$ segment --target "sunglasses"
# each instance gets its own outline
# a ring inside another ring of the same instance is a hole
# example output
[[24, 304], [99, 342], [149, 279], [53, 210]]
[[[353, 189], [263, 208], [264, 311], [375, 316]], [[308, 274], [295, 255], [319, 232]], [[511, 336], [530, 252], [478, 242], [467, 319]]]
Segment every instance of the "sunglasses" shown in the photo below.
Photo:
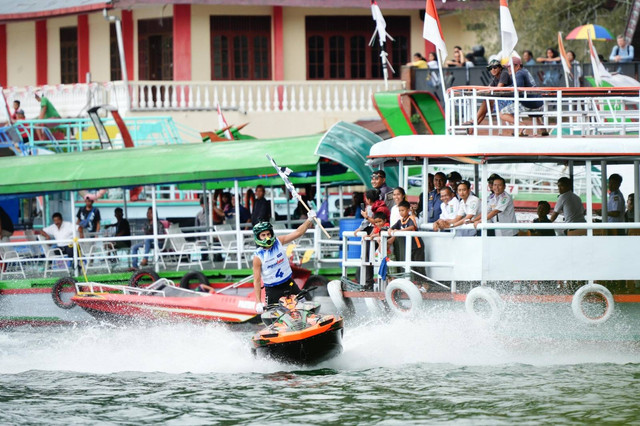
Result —
[[495, 66], [491, 66], [490, 69], [491, 70], [502, 68], [502, 66], [500, 65], [493, 65]]

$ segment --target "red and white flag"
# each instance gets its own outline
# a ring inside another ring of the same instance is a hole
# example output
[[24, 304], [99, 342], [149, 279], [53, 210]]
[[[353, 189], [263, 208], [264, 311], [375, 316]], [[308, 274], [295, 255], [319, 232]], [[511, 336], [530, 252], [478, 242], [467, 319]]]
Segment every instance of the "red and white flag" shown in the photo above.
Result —
[[611, 77], [611, 75], [602, 64], [599, 59], [597, 51], [593, 45], [590, 31], [588, 31], [588, 43], [593, 73], [594, 78], [596, 86], [600, 87], [602, 83], [602, 77]]
[[229, 126], [226, 121], [226, 120], [223, 115], [219, 104], [217, 105], [218, 123], [219, 129], [222, 129], [227, 128], [227, 130], [225, 130], [224, 135], [227, 139], [232, 140], [233, 140], [233, 136], [228, 128]]
[[562, 37], [562, 33], [558, 31], [558, 44], [561, 62], [563, 67], [564, 73], [570, 76], [572, 76], [572, 65], [569, 60], [565, 49], [563, 43]]
[[501, 32], [502, 54], [502, 58], [510, 58], [513, 51], [518, 41], [517, 35], [509, 9], [507, 0], [500, 0], [500, 24]]
[[373, 46], [375, 39], [376, 34], [378, 34], [379, 41], [379, 45], [383, 46], [387, 38], [393, 41], [395, 40], [386, 32], [386, 22], [378, 5], [377, 4], [376, 0], [371, 0], [371, 10], [373, 19], [376, 24], [376, 28], [372, 37], [370, 41], [370, 45]]
[[426, 8], [423, 31], [423, 38], [432, 43], [433, 43], [438, 51], [439, 60], [442, 61], [447, 57], [447, 49], [444, 40], [441, 27], [434, 0], [426, 0]]

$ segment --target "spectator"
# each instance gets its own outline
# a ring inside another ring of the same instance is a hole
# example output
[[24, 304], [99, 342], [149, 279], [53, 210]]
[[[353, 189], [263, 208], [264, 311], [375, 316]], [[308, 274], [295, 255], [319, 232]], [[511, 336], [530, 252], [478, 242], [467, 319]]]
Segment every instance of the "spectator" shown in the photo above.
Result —
[[213, 209], [214, 211], [221, 219], [220, 223], [222, 223], [226, 217], [228, 212], [232, 209], [231, 202], [231, 194], [228, 192], [222, 192], [220, 196], [220, 206], [214, 206]]
[[[134, 244], [131, 248], [131, 253], [133, 256], [132, 264], [133, 266], [132, 270], [138, 269], [138, 264], [139, 260], [137, 255], [140, 248], [144, 247], [144, 256], [140, 264], [141, 268], [148, 265], [147, 257], [150, 252], [154, 242], [153, 238], [149, 238]], [[152, 207], [149, 207], [146, 214], [147, 220], [144, 226], [144, 235], [154, 235], [153, 218], [153, 211]], [[156, 219], [157, 225], [157, 234], [164, 235], [164, 230], [160, 221]]]
[[352, 216], [357, 219], [363, 219], [362, 212], [364, 208], [364, 194], [361, 192], [352, 192], [352, 204], [345, 209], [344, 214], [345, 217], [350, 217]]
[[[245, 229], [249, 227], [241, 224], [251, 223], [251, 213], [241, 203], [238, 208], [239, 214], [239, 221], [241, 225], [241, 228]], [[230, 207], [225, 213], [225, 222], [234, 225], [235, 223], [236, 202], [236, 198], [232, 193]]]
[[440, 191], [440, 196], [442, 201], [441, 206], [441, 213], [437, 221], [433, 225], [434, 231], [449, 230], [457, 215], [459, 208], [459, 201], [450, 187], [444, 186]]
[[475, 65], [473, 61], [474, 57], [473, 58], [473, 53], [468, 53], [464, 56], [465, 58], [465, 66], [468, 68], [474, 67]]
[[399, 210], [398, 206], [402, 201], [406, 201], [406, 194], [405, 190], [401, 187], [396, 187], [393, 191], [393, 199], [395, 204], [390, 210], [389, 223], [393, 224], [397, 222], [400, 218]]
[[[457, 187], [458, 197], [460, 201], [459, 208], [456, 217], [450, 226], [455, 227], [467, 224], [473, 223], [473, 219], [478, 215], [480, 207], [480, 199], [471, 193], [470, 189], [471, 185], [469, 181], [465, 180], [459, 183]], [[456, 235], [463, 236], [474, 236], [477, 234], [475, 230], [466, 229], [464, 230], [458, 230]]]
[[251, 216], [251, 223], [255, 225], [260, 222], [267, 222], [271, 220], [271, 205], [269, 201], [265, 197], [265, 189], [263, 185], [258, 185], [255, 192], [256, 198], [254, 203], [254, 207]]
[[462, 181], [462, 176], [456, 171], [451, 171], [447, 176], [447, 187], [448, 185], [459, 200], [459, 198], [457, 195], [457, 188], [458, 184]]
[[[433, 184], [428, 193], [427, 196], [428, 213], [427, 222], [430, 223], [437, 221], [440, 216], [441, 210], [441, 198], [440, 191], [445, 186], [446, 180], [446, 175], [442, 172], [437, 172], [433, 177]], [[423, 211], [423, 194], [421, 193], [419, 197], [418, 207], [416, 213], [419, 218]]]
[[626, 42], [624, 35], [621, 34], [617, 36], [617, 45], [613, 47], [609, 59], [612, 62], [621, 63], [625, 63], [633, 61], [634, 57], [634, 47]]
[[556, 50], [550, 47], [546, 50], [546, 53], [544, 57], [538, 57], [536, 60], [537, 62], [545, 64], [556, 64], [560, 63], [561, 59], [560, 60], [559, 54]]
[[[560, 213], [563, 213], [565, 223], [586, 223], [582, 201], [579, 196], [572, 192], [572, 179], [565, 177], [561, 177], [557, 183], [559, 194], [556, 204], [550, 218], [550, 222], [554, 222]], [[572, 230], [564, 230], [565, 235]]]
[[[625, 208], [625, 199], [619, 188], [620, 188], [623, 179], [621, 175], [615, 173], [609, 176], [608, 185], [609, 192], [607, 202], [607, 222], [612, 223], [619, 223], [624, 222]], [[611, 235], [624, 235], [624, 231], [621, 229], [614, 229], [609, 231]]]
[[[559, 82], [560, 76], [560, 70], [558, 69], [545, 70], [547, 71], [541, 70], [539, 71], [538, 76], [541, 81], [542, 86], [557, 86]], [[556, 50], [552, 48], [548, 48], [546, 51], [546, 56], [537, 58], [536, 61], [543, 64], [548, 65], [557, 65], [561, 63], [561, 60], [559, 54]]]
[[472, 47], [473, 57], [473, 61], [476, 67], [477, 66], [485, 66], [487, 65], [487, 61], [484, 55], [485, 55], [485, 50], [483, 46], [481, 45], [477, 45]]
[[[117, 207], [114, 211], [114, 215], [116, 219], [116, 224], [110, 224], [105, 226], [105, 229], [108, 229], [115, 226], [115, 231], [114, 236], [118, 237], [131, 236], [130, 225], [128, 220], [123, 217], [123, 208]], [[127, 248], [131, 247], [131, 241], [127, 240], [123, 241], [116, 241], [114, 244], [114, 248], [118, 249]]]
[[[35, 94], [35, 99], [39, 102], [41, 107], [39, 112], [38, 119], [42, 120], [45, 119], [55, 119], [60, 118], [60, 115], [56, 109], [50, 101], [43, 95], [41, 96], [37, 91]], [[42, 130], [38, 128], [37, 133], [40, 140], [44, 140], [44, 134]]]
[[[388, 246], [393, 245], [396, 239], [395, 232], [400, 231], [418, 231], [417, 219], [412, 214], [410, 204], [406, 201], [402, 201], [399, 205], [400, 218], [396, 223], [392, 224], [389, 232], [391, 237], [388, 241]], [[416, 261], [420, 262], [424, 261], [424, 248], [422, 238], [415, 236], [411, 240], [411, 261]], [[406, 258], [406, 246], [402, 240], [398, 245], [399, 249], [395, 254], [398, 261], [404, 261]], [[412, 267], [411, 269], [416, 271], [425, 276], [425, 267]], [[412, 281], [417, 282], [423, 279], [418, 275], [412, 273]], [[422, 292], [427, 290], [421, 287]]]
[[432, 87], [437, 87], [440, 85], [439, 70], [437, 55], [435, 52], [429, 52], [428, 57], [428, 68], [436, 71], [430, 71], [429, 76], [428, 84]]
[[416, 67], [421, 69], [428, 68], [428, 65], [427, 60], [423, 57], [421, 53], [417, 52], [413, 54], [413, 61], [406, 64], [410, 66]]
[[70, 243], [62, 243], [62, 241], [69, 241], [73, 240], [73, 226], [71, 222], [63, 221], [62, 215], [58, 212], [57, 212], [52, 215], [53, 224], [43, 229], [40, 233], [45, 239], [59, 241], [60, 243], [56, 245], [67, 257], [73, 257], [73, 245]]
[[384, 201], [388, 209], [389, 209], [394, 205], [392, 189], [386, 183], [386, 173], [382, 170], [377, 170], [372, 173], [371, 182], [373, 188], [378, 190], [379, 194], [380, 200]]
[[[14, 112], [11, 116], [12, 121], [14, 121], [14, 122], [18, 119], [17, 116], [18, 111], [22, 111], [20, 108], [21, 102], [18, 100], [14, 100], [13, 103]], [[23, 114], [24, 116], [24, 111]]]
[[374, 223], [373, 219], [373, 215], [378, 212], [383, 212], [388, 219], [390, 216], [390, 211], [386, 205], [383, 201], [379, 199], [379, 191], [376, 189], [370, 189], [365, 192], [365, 200], [366, 208], [362, 211], [362, 215], [364, 219], [359, 229], [360, 230], [364, 230], [370, 227]]
[[97, 196], [93, 194], [87, 194], [85, 197], [85, 206], [79, 209], [76, 216], [77, 220], [76, 224], [78, 227], [78, 231], [80, 238], [84, 238], [84, 232], [91, 233], [96, 233], [100, 231], [100, 219], [101, 221], [100, 210], [93, 206]]
[[[494, 59], [490, 61], [487, 67], [492, 77], [489, 87], [505, 87], [512, 86], [512, 79], [508, 71], [502, 67], [499, 61]], [[494, 101], [483, 101], [480, 106], [477, 113], [477, 123], [480, 124], [485, 118], [489, 110], [493, 110], [493, 105]], [[467, 133], [472, 135], [473, 129], [469, 127], [474, 124], [473, 120], [463, 123], [463, 126], [467, 127]], [[489, 107], [486, 105], [489, 104]]]
[[[505, 180], [499, 176], [495, 176], [492, 183], [493, 195], [488, 201], [490, 210], [487, 214], [487, 222], [494, 223], [517, 223], [513, 201], [509, 193], [505, 191], [506, 187]], [[513, 236], [519, 232], [515, 229], [495, 229], [495, 236]], [[474, 226], [481, 222], [481, 213], [474, 219]]]
[[633, 193], [628, 196], [627, 201], [627, 208], [624, 216], [625, 220], [625, 222], [634, 222], [634, 193]]
[[[537, 87], [533, 78], [529, 72], [522, 67], [521, 59], [517, 57], [513, 57], [512, 60], [515, 73], [515, 80], [517, 88]], [[539, 100], [535, 101], [529, 100], [519, 100], [519, 112], [524, 113], [541, 110], [543, 106], [543, 102]], [[515, 103], [511, 103], [500, 110], [500, 116], [502, 120], [508, 124], [515, 124], [514, 112], [515, 108]], [[521, 130], [520, 136], [527, 136], [525, 130]], [[527, 97], [532, 98], [536, 96], [528, 93]], [[543, 136], [548, 136], [548, 132], [544, 131], [542, 133]], [[511, 69], [509, 66], [508, 71], [511, 75]]]
[[9, 241], [11, 236], [14, 232], [14, 226], [12, 221], [10, 217], [2, 207], [0, 207], [0, 239], [3, 241]]
[[580, 80], [582, 77], [582, 68], [580, 62], [576, 60], [576, 56], [574, 51], [570, 50], [566, 52], [568, 60], [571, 65], [573, 80], [575, 87], [580, 87]]
[[531, 66], [536, 64], [536, 60], [533, 58], [533, 54], [530, 50], [526, 50], [524, 51], [523, 52], [522, 59], [524, 67], [525, 66]]
[[206, 230], [207, 225], [205, 205], [205, 197], [201, 195], [199, 199], [199, 202], [201, 209], [197, 214], [194, 221], [194, 226], [198, 228], [196, 232], [201, 232]]
[[453, 58], [446, 61], [446, 63], [445, 63], [447, 67], [461, 67], [465, 65], [465, 59], [460, 46], [454, 46]]
[[[551, 223], [548, 217], [548, 215], [551, 209], [550, 204], [546, 201], [543, 200], [538, 202], [537, 211], [538, 217], [533, 220], [533, 223]], [[534, 229], [530, 231], [532, 236], [555, 236], [555, 231], [552, 229]]]
[[[19, 125], [17, 128], [20, 135], [23, 143], [28, 143], [30, 139], [29, 137], [29, 133], [27, 129], [24, 125]], [[19, 120], [20, 121], [25, 120], [25, 117], [24, 112], [22, 109], [18, 109], [15, 113], [16, 118], [15, 120], [17, 125]]]

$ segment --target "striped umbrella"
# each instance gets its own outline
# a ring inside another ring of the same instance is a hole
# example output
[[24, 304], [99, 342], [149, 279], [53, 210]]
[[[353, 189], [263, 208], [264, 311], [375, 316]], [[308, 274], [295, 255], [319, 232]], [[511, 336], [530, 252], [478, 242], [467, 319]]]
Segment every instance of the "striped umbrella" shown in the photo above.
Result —
[[567, 35], [565, 39], [567, 40], [584, 39], [588, 39], [588, 32], [590, 32], [593, 40], [613, 40], [613, 38], [607, 29], [599, 25], [587, 24], [575, 28]]

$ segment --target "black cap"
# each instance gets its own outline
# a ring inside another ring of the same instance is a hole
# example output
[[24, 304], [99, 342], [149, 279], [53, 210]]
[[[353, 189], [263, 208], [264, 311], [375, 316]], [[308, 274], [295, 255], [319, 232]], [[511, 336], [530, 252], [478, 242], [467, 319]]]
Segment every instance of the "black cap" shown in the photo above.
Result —
[[462, 176], [457, 172], [455, 171], [451, 171], [447, 176], [447, 180], [452, 181], [458, 181], [462, 180]]
[[495, 66], [502, 66], [499, 60], [493, 59], [488, 64], [486, 68], [489, 70], [493, 68]]

